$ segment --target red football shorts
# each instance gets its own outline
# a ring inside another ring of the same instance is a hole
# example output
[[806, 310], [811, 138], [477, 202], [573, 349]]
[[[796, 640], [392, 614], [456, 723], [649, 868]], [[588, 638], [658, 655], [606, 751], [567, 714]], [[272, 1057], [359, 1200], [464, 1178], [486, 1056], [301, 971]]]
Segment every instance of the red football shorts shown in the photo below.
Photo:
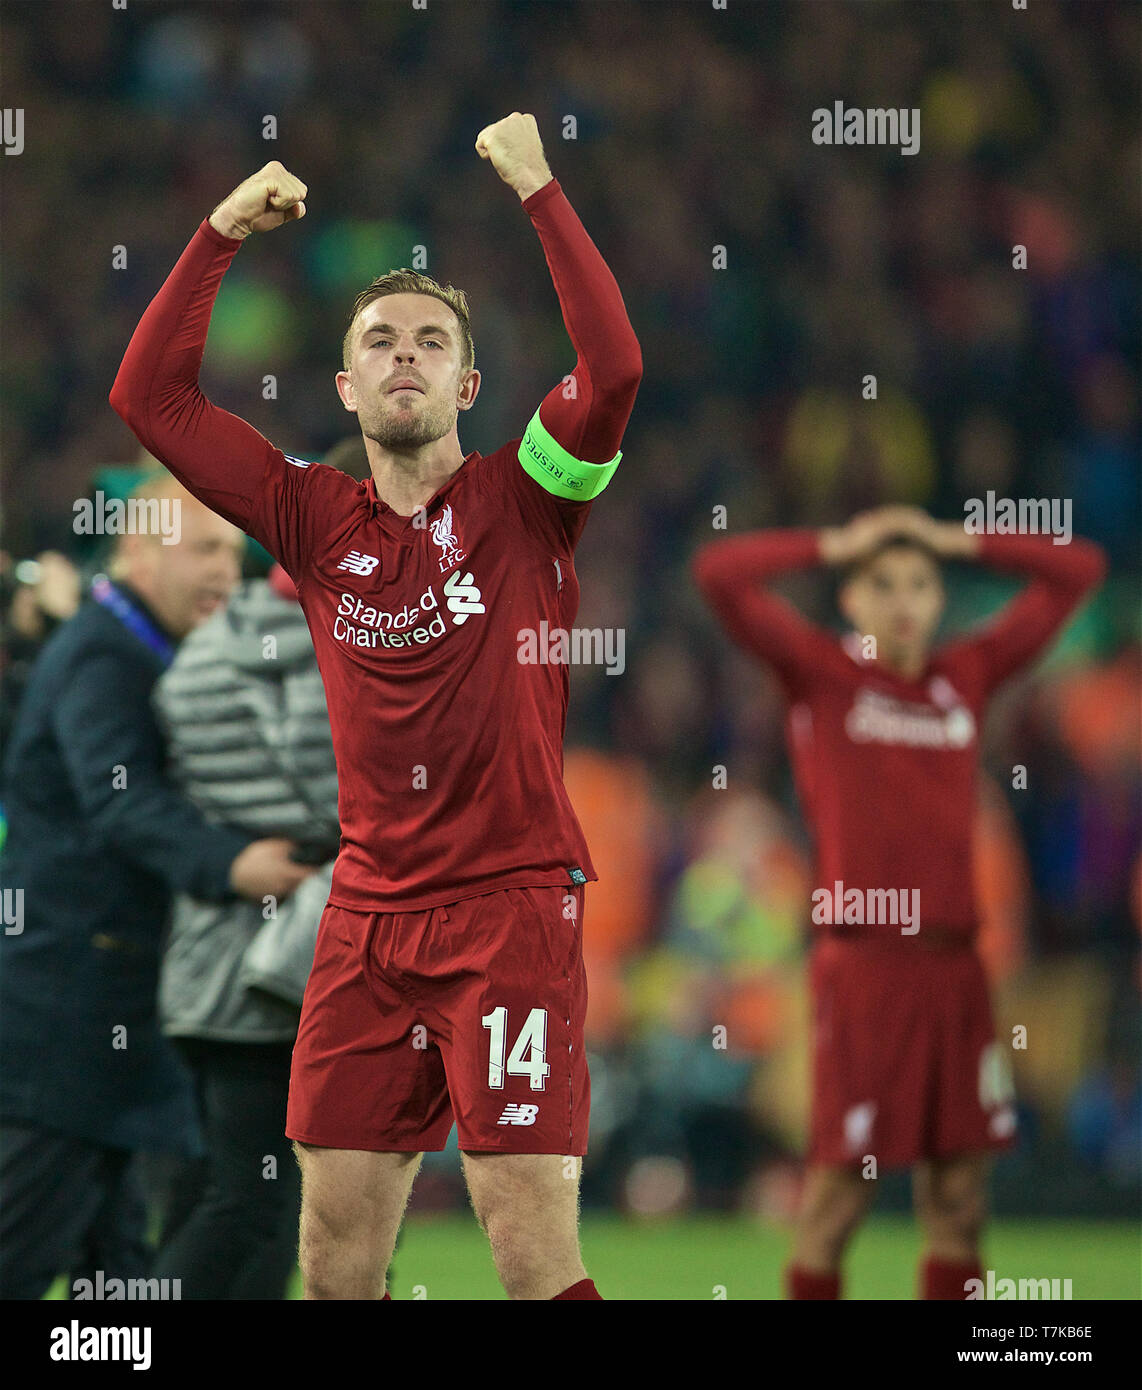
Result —
[[583, 887], [546, 886], [498, 891], [423, 911], [362, 913], [327, 905], [322, 918], [292, 1059], [286, 1131], [290, 1139], [325, 1147], [382, 1151], [441, 1151], [456, 1120], [461, 1150], [580, 1156], [586, 1153], [590, 1089], [583, 1037], [587, 997], [582, 951]]
[[834, 1166], [860, 1165], [875, 1156], [878, 1169], [910, 1166], [918, 1161], [1004, 1148], [1011, 1144], [1016, 1124], [1009, 1059], [995, 1035], [985, 975], [970, 943], [933, 947], [914, 942], [843, 941], [828, 936], [814, 944], [810, 967], [814, 1050], [810, 1162]]

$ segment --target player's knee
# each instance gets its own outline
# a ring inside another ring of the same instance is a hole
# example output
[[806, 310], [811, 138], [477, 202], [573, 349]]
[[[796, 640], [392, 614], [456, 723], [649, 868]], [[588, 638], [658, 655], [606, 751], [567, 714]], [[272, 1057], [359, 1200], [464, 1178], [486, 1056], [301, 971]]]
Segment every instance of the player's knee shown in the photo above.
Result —
[[946, 1220], [950, 1234], [963, 1243], [974, 1245], [980, 1235], [985, 1217], [985, 1201], [982, 1193], [969, 1192], [957, 1195], [948, 1206]]
[[302, 1221], [298, 1247], [298, 1262], [308, 1299], [350, 1299], [379, 1297], [387, 1262], [372, 1244], [364, 1240], [345, 1239], [320, 1223]]
[[540, 1232], [514, 1220], [509, 1213], [486, 1213], [482, 1224], [487, 1236], [498, 1267], [502, 1265], [523, 1269], [529, 1268], [540, 1259], [546, 1243]]
[[337, 1260], [358, 1268], [376, 1264], [385, 1265], [391, 1256], [396, 1238], [396, 1223], [388, 1220], [385, 1213], [368, 1204], [346, 1198], [336, 1198], [327, 1193], [322, 1200], [303, 1201], [299, 1234], [299, 1246], [315, 1264]]
[[822, 1182], [809, 1195], [798, 1222], [797, 1250], [800, 1258], [816, 1265], [832, 1266], [839, 1262], [868, 1208], [870, 1198], [864, 1188], [851, 1182]]
[[936, 1191], [929, 1195], [918, 1213], [921, 1222], [931, 1238], [945, 1244], [973, 1247], [980, 1235], [986, 1215], [985, 1194], [973, 1186], [963, 1185]]
[[821, 1228], [843, 1232], [849, 1231], [858, 1224], [867, 1208], [869, 1200], [869, 1194], [863, 1182], [846, 1178], [820, 1185], [809, 1202], [806, 1213], [808, 1220]]

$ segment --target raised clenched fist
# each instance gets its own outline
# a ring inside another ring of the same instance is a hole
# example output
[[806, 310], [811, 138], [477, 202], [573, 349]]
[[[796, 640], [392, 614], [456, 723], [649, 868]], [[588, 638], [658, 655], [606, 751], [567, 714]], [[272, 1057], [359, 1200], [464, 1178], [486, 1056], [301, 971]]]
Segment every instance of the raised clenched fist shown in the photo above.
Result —
[[477, 137], [475, 148], [480, 157], [489, 160], [503, 181], [514, 189], [522, 201], [548, 183], [553, 176], [547, 164], [534, 115], [514, 113], [484, 128]]
[[241, 184], [214, 210], [209, 219], [210, 225], [223, 235], [242, 240], [253, 231], [263, 232], [305, 215], [304, 199], [308, 187], [293, 175], [278, 161], [271, 161]]

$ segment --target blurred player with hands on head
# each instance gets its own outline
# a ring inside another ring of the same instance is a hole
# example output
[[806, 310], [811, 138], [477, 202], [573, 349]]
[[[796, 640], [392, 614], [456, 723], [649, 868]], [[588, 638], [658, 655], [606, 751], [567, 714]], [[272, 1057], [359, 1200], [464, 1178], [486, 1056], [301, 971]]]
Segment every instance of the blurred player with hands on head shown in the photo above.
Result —
[[372, 475], [365, 481], [285, 455], [248, 424], [211, 404], [196, 382], [214, 298], [242, 239], [304, 217], [307, 186], [275, 161], [247, 180], [204, 221], [134, 333], [110, 399], [140, 438], [206, 503], [260, 540], [296, 581], [325, 683], [339, 773], [342, 843], [294, 1049], [287, 1127], [304, 1177], [300, 1253], [307, 1298], [385, 1298], [385, 1274], [422, 1151], [443, 1149], [455, 1119], [470, 1196], [510, 1298], [598, 1299], [580, 1260], [577, 1211], [580, 1158], [586, 1152], [589, 1086], [582, 1034], [586, 997], [582, 955], [583, 886], [597, 876], [562, 781], [562, 742], [568, 695], [567, 665], [522, 662], [517, 633], [571, 627], [579, 601], [573, 554], [593, 500], [610, 480], [641, 376], [641, 354], [614, 279], [548, 167], [534, 117], [516, 112], [481, 131], [475, 147], [519, 197], [540, 239], [577, 360], [515, 440], [487, 456], [460, 450], [457, 423], [480, 391], [465, 295], [408, 269], [384, 274], [356, 298], [335, 383], [344, 408], [358, 416]]
[[[1079, 539], [1057, 546], [1052, 536], [973, 535], [962, 524], [937, 522], [915, 507], [891, 506], [858, 515], [842, 528], [758, 532], [708, 543], [694, 558], [696, 582], [736, 643], [774, 668], [789, 706], [788, 741], [802, 805], [816, 842], [815, 940], [810, 967], [814, 1048], [810, 1161], [786, 1291], [795, 1299], [840, 1298], [842, 1254], [875, 1196], [875, 1175], [888, 1168], [913, 1167], [915, 1203], [926, 1243], [920, 1287], [926, 1299], [964, 1299], [966, 1280], [979, 1277], [979, 1238], [985, 1210], [988, 1152], [1011, 1143], [1015, 1122], [1007, 1057], [994, 1032], [985, 978], [973, 942], [977, 921], [971, 886], [979, 727], [995, 688], [1035, 659], [1103, 574], [1099, 547]], [[976, 560], [1031, 581], [982, 631], [933, 647], [944, 604], [941, 561]], [[804, 619], [788, 602], [756, 586], [788, 572], [822, 563], [844, 570], [837, 600], [853, 631], [841, 641]]]

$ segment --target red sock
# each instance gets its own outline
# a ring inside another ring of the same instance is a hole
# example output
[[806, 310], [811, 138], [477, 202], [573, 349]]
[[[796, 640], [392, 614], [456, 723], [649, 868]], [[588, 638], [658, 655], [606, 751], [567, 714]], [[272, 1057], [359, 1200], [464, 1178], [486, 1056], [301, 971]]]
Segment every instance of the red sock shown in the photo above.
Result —
[[964, 1301], [966, 1297], [965, 1283], [971, 1278], [981, 1279], [981, 1268], [978, 1260], [970, 1262], [955, 1262], [945, 1260], [929, 1255], [922, 1263], [920, 1269], [921, 1297], [926, 1300]]
[[391, 1297], [390, 1292], [386, 1291], [383, 1296], [382, 1301], [387, 1300], [391, 1301]]
[[594, 1300], [603, 1301], [592, 1280], [588, 1278], [576, 1283], [555, 1296], [551, 1301], [568, 1300]]
[[839, 1300], [841, 1296], [841, 1278], [839, 1273], [822, 1273], [809, 1271], [795, 1265], [789, 1265], [786, 1270], [786, 1295], [789, 1300]]

